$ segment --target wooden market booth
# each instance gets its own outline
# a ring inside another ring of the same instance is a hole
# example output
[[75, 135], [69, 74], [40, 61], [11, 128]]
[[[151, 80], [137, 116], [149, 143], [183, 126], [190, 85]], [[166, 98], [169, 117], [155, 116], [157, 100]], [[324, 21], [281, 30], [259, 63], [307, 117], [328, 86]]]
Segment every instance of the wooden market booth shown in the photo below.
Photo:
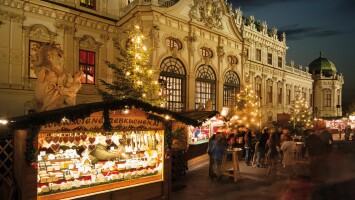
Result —
[[172, 130], [172, 123], [167, 118], [198, 126], [201, 122], [161, 108], [133, 99], [85, 104], [13, 118], [10, 126], [14, 131], [14, 167], [15, 177], [18, 187], [18, 199], [46, 199], [83, 198], [91, 196], [96, 199], [151, 199], [161, 198], [170, 199], [170, 179], [171, 175], [169, 134]]

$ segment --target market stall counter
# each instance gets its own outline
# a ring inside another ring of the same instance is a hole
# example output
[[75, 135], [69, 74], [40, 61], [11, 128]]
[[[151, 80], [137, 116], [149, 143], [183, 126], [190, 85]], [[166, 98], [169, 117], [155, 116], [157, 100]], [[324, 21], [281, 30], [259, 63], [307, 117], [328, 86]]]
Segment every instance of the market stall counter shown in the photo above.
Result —
[[[165, 139], [164, 131], [165, 131], [164, 123], [148, 118], [144, 111], [132, 108], [128, 113], [121, 110], [110, 110], [109, 116], [111, 131], [105, 131], [104, 111], [94, 112], [87, 117], [70, 121], [64, 118], [62, 122], [48, 122], [40, 126], [33, 125], [26, 128], [20, 126], [15, 130], [14, 143], [15, 177], [18, 184], [18, 199], [52, 199], [79, 198], [93, 195], [97, 198], [103, 199], [121, 199], [126, 196], [135, 199], [170, 198], [170, 161], [165, 153], [164, 143]], [[36, 120], [22, 120], [22, 125], [37, 121]], [[46, 119], [37, 119], [38, 124]], [[57, 111], [51, 111], [51, 116]]]

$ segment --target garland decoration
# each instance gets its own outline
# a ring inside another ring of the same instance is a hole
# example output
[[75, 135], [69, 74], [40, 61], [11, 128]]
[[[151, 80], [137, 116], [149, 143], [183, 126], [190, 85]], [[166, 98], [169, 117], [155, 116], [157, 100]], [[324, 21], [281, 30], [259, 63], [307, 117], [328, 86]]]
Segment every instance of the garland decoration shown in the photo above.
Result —
[[[37, 126], [31, 126], [28, 130], [26, 141], [26, 145], [25, 160], [28, 165], [34, 165], [36, 164], [37, 160], [37, 136], [39, 132], [40, 128]], [[33, 166], [35, 167], [37, 166]]]

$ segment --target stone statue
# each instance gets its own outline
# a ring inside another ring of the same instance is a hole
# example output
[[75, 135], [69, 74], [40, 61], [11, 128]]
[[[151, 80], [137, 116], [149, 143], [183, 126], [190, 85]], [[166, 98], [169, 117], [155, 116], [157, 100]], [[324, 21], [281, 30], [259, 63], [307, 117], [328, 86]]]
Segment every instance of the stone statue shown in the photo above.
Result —
[[36, 112], [40, 112], [75, 105], [76, 95], [77, 91], [81, 88], [81, 79], [83, 75], [83, 71], [79, 71], [72, 74], [68, 73], [63, 70], [63, 59], [64, 54], [59, 45], [53, 43], [49, 44], [46, 44], [39, 49], [38, 56], [38, 60], [35, 68], [35, 72], [37, 79], [35, 90], [34, 99], [34, 108]]

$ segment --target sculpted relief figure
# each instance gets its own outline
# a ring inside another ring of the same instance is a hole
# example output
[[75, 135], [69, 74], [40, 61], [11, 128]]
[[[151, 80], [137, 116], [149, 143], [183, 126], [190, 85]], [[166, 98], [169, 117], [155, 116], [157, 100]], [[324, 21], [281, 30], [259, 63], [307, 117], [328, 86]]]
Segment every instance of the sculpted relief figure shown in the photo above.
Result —
[[223, 16], [222, 9], [219, 1], [217, 0], [194, 0], [194, 4], [190, 6], [191, 8], [189, 12], [190, 19], [194, 19], [198, 21], [204, 23], [205, 27], [212, 28], [223, 29], [223, 25], [221, 21]]
[[63, 58], [64, 54], [59, 45], [53, 44], [46, 44], [40, 48], [38, 54], [38, 61], [35, 68], [35, 72], [37, 79], [35, 90], [34, 99], [34, 107], [36, 112], [40, 112], [64, 107], [71, 106], [75, 105], [76, 95], [77, 91], [81, 88], [81, 84], [80, 80], [83, 76], [83, 72], [79, 71], [72, 74], [68, 73], [63, 70]]

